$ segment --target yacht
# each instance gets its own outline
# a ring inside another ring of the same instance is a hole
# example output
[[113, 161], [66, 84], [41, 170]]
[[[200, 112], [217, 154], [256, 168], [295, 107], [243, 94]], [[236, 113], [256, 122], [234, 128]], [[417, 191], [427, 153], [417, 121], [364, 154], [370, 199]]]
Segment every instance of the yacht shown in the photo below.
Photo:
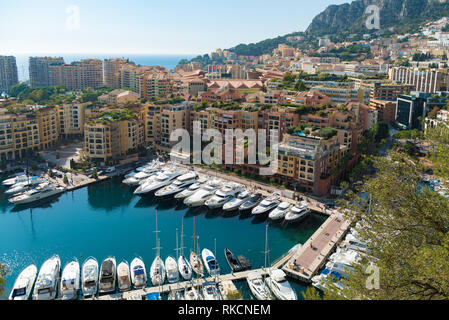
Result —
[[[5, 180], [1, 183], [5, 186], [12, 186], [18, 183], [25, 182], [29, 180], [29, 179], [28, 175], [24, 174], [23, 174]], [[35, 176], [34, 178], [36, 178]]]
[[299, 203], [298, 203], [292, 207], [285, 217], [285, 221], [288, 222], [296, 222], [301, 220], [305, 218], [310, 212], [308, 208], [309, 203], [307, 201], [303, 201]]
[[286, 278], [286, 275], [282, 269], [276, 269], [269, 272], [269, 276], [265, 280], [266, 285], [268, 286], [278, 300], [297, 300], [297, 296], [295, 292]]
[[179, 277], [178, 266], [176, 260], [172, 257], [170, 256], [166, 258], [165, 262], [165, 266], [167, 277], [168, 282], [170, 283], [174, 283], [179, 281]]
[[37, 275], [37, 267], [34, 265], [30, 265], [21, 272], [17, 278], [15, 282], [12, 290], [9, 296], [9, 300], [28, 300]]
[[184, 172], [176, 168], [165, 170], [159, 173], [154, 177], [153, 177], [148, 181], [140, 186], [134, 193], [135, 194], [141, 196], [154, 192], [174, 182], [178, 177], [184, 173]]
[[156, 190], [155, 196], [158, 197], [166, 197], [180, 192], [184, 190], [194, 183], [198, 180], [198, 173], [194, 171], [191, 171], [187, 173], [178, 177], [173, 183], [157, 191]]
[[329, 286], [333, 285], [338, 289], [343, 289], [343, 284], [342, 286], [341, 280], [342, 276], [338, 272], [330, 270], [331, 269], [325, 269], [318, 275], [314, 276], [311, 280], [314, 287], [322, 291], [326, 288], [331, 287]]
[[82, 270], [82, 291], [84, 297], [93, 296], [97, 294], [98, 287], [99, 273], [99, 266], [98, 262], [95, 258], [91, 257], [83, 263]]
[[65, 189], [56, 184], [43, 183], [36, 188], [25, 192], [7, 200], [12, 203], [17, 205], [22, 204], [26, 204], [41, 200], [63, 193]]
[[147, 275], [145, 265], [142, 259], [137, 257], [132, 260], [130, 267], [131, 271], [131, 277], [132, 283], [135, 289], [139, 289], [144, 288], [147, 286]]
[[202, 277], [204, 275], [203, 264], [201, 260], [197, 254], [195, 252], [191, 251], [190, 256], [190, 264], [192, 268], [192, 269], [197, 275]]
[[179, 272], [185, 281], [186, 280], [190, 280], [192, 277], [192, 268], [190, 264], [187, 260], [182, 254], [178, 259], [178, 268]]
[[256, 207], [252, 209], [251, 213], [254, 215], [260, 215], [268, 212], [278, 206], [280, 202], [279, 200], [280, 196], [280, 195], [276, 193], [271, 196], [265, 199]]
[[204, 282], [202, 286], [202, 294], [203, 300], [221, 300], [221, 297], [216, 284], [214, 281], [206, 281], [208, 282]]
[[191, 284], [187, 286], [184, 291], [184, 299], [187, 300], [200, 300], [200, 296], [199, 296], [198, 292], [192, 284]]
[[259, 205], [259, 204], [263, 199], [262, 195], [258, 193], [251, 195], [251, 197], [240, 205], [239, 210], [241, 212], [253, 209], [254, 208]]
[[335, 261], [330, 261], [326, 263], [325, 268], [338, 273], [343, 277], [347, 277], [349, 272], [355, 268], [352, 265], [351, 267], [351, 263], [339, 261], [333, 262]]
[[166, 272], [165, 271], [164, 263], [160, 257], [161, 256], [156, 256], [151, 266], [150, 273], [151, 280], [153, 285], [156, 286], [162, 285], [165, 281]]
[[220, 268], [218, 263], [214, 255], [211, 251], [207, 249], [203, 249], [202, 252], [202, 258], [206, 269], [211, 276], [219, 275], [220, 273]]
[[155, 160], [154, 160], [141, 167], [136, 168], [136, 171], [139, 172], [143, 172], [152, 173], [161, 169], [165, 164], [157, 159]]
[[16, 194], [29, 190], [38, 185], [42, 183], [46, 182], [46, 180], [42, 178], [38, 177], [33, 177], [29, 179], [29, 180], [12, 185], [9, 189], [4, 192], [7, 194]]
[[65, 266], [62, 272], [60, 287], [61, 294], [62, 296], [62, 300], [73, 300], [77, 298], [80, 287], [80, 266], [79, 261], [75, 259], [69, 263]]
[[205, 202], [205, 205], [210, 209], [216, 209], [222, 207], [226, 203], [237, 195], [243, 190], [243, 186], [239, 184], [233, 183], [229, 183], [224, 186], [215, 192], [214, 196], [213, 196]]
[[231, 199], [226, 203], [223, 206], [223, 210], [226, 212], [231, 211], [238, 210], [240, 206], [251, 198], [252, 194], [249, 190], [245, 190], [240, 193]]
[[130, 269], [129, 265], [127, 261], [124, 260], [118, 265], [117, 270], [118, 285], [120, 292], [130, 291], [131, 287], [131, 276]]
[[271, 298], [270, 293], [263, 280], [263, 279], [259, 273], [255, 272], [250, 272], [252, 273], [249, 273], [246, 280], [250, 290], [253, 296], [258, 300], [271, 300]]
[[190, 197], [192, 195], [201, 188], [209, 181], [209, 177], [206, 176], [201, 178], [196, 182], [185, 189], [181, 192], [177, 193], [174, 198], [180, 200]]
[[103, 293], [114, 292], [116, 287], [116, 261], [115, 257], [108, 257], [102, 262], [100, 270], [99, 287], [99, 293]]
[[197, 191], [192, 195], [184, 200], [184, 204], [185, 204], [190, 207], [198, 207], [204, 205], [205, 202], [209, 199], [213, 197], [216, 190], [222, 185], [222, 181], [218, 179], [214, 179], [208, 183], [203, 187]]
[[243, 269], [239, 261], [231, 251], [227, 248], [225, 248], [225, 256], [229, 266], [231, 268], [232, 272], [236, 272], [243, 271]]
[[139, 172], [132, 176], [123, 180], [122, 182], [127, 185], [130, 186], [136, 186], [138, 185], [146, 179], [155, 174], [153, 173], [148, 173], [144, 171], [140, 172]]
[[281, 202], [271, 213], [270, 211], [269, 218], [272, 220], [277, 220], [281, 219], [285, 217], [289, 211], [290, 207], [291, 209], [291, 204], [288, 202]]
[[42, 265], [38, 275], [34, 289], [33, 296], [33, 300], [54, 300], [57, 295], [58, 286], [59, 282], [61, 264], [60, 259], [58, 255], [55, 255], [49, 259]]

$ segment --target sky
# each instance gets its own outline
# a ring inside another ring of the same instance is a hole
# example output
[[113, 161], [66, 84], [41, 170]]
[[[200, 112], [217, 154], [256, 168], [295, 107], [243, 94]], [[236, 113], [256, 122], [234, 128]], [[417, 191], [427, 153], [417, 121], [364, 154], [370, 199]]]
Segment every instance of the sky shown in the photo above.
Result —
[[0, 55], [11, 55], [34, 53], [83, 54], [87, 53], [166, 54], [202, 54], [211, 52], [218, 48], [230, 48], [238, 44], [255, 42], [297, 31], [304, 31], [315, 16], [331, 4], [342, 4], [350, 0], [285, 0], [281, 1], [251, 0], [228, 0], [224, 1], [212, 0], [96, 0], [6, 0], [0, 5], [2, 16], [0, 20]]

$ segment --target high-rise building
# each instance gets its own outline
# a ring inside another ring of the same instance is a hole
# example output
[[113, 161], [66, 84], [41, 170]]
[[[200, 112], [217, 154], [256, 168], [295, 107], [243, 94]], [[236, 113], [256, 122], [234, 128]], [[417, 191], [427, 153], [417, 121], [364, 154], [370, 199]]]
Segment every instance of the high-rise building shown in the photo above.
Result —
[[135, 64], [131, 62], [130, 62], [126, 59], [119, 58], [115, 58], [113, 59], [105, 59], [104, 62], [104, 83], [106, 87], [113, 88], [115, 89], [120, 88], [120, 71], [122, 67], [128, 64], [133, 65]]
[[8, 92], [9, 88], [14, 85], [18, 83], [18, 76], [17, 71], [16, 58], [12, 56], [0, 56], [0, 93], [4, 92]]
[[30, 85], [34, 88], [51, 86], [50, 79], [50, 74], [49, 67], [52, 65], [61, 65], [65, 63], [62, 57], [29, 57], [29, 69]]
[[74, 62], [70, 64], [50, 65], [49, 64], [50, 85], [63, 85], [69, 90], [77, 90], [89, 88], [96, 89], [103, 87], [103, 64], [101, 60], [95, 59], [86, 59], [78, 62]]

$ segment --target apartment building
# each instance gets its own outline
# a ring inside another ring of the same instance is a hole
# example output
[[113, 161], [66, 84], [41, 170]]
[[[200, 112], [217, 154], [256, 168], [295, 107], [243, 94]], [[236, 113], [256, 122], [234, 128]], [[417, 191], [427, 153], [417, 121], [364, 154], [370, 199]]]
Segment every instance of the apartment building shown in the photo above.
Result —
[[379, 82], [362, 82], [359, 88], [365, 88], [370, 90], [370, 99], [392, 101], [396, 101], [397, 96], [400, 94], [405, 94], [410, 92], [414, 90], [414, 86], [407, 84], [402, 84]]
[[394, 67], [389, 69], [388, 75], [390, 80], [412, 85], [414, 86], [414, 91], [419, 91], [429, 93], [434, 93], [438, 91], [449, 91], [449, 74], [446, 70], [440, 69], [436, 70], [432, 69], [411, 68], [401, 67]]
[[108, 93], [102, 95], [98, 97], [98, 101], [113, 104], [121, 104], [131, 102], [135, 102], [139, 100], [140, 100], [140, 95], [137, 93], [132, 91], [120, 89], [116, 89]]
[[49, 81], [50, 85], [63, 85], [69, 90], [78, 90], [90, 88], [93, 89], [97, 89], [103, 87], [103, 61], [96, 59], [87, 59], [69, 64], [52, 64], [48, 66], [50, 80]]
[[114, 58], [112, 59], [105, 59], [104, 62], [104, 84], [106, 87], [113, 88], [120, 88], [120, 72], [122, 67], [128, 64], [134, 65], [135, 64], [126, 59], [118, 58]]
[[194, 106], [185, 102], [177, 105], [164, 105], [161, 112], [161, 138], [160, 145], [164, 150], [169, 151], [172, 146], [178, 142], [170, 143], [170, 137], [173, 131], [182, 128], [190, 132], [190, 112]]
[[29, 68], [30, 86], [34, 88], [52, 86], [50, 78], [50, 66], [55, 65], [62, 65], [65, 63], [63, 57], [29, 57]]
[[173, 80], [170, 75], [168, 71], [154, 70], [150, 72], [146, 72], [138, 77], [139, 84], [138, 91], [141, 97], [147, 99], [155, 97], [164, 97], [169, 95], [173, 93]]
[[396, 101], [385, 101], [373, 99], [371, 99], [369, 105], [369, 106], [374, 108], [377, 110], [378, 114], [378, 121], [381, 121], [389, 123], [393, 123], [395, 122], [396, 112]]
[[365, 88], [361, 88], [357, 89], [353, 88], [343, 88], [339, 86], [317, 86], [312, 89], [314, 89], [325, 95], [330, 98], [332, 104], [343, 104], [350, 101], [357, 101], [364, 104], [368, 104], [370, 97], [370, 90]]
[[283, 138], [283, 137], [286, 132], [288, 127], [294, 127], [298, 126], [299, 122], [299, 115], [296, 113], [294, 108], [276, 107], [259, 112], [259, 123], [258, 128], [266, 130], [267, 134], [267, 139], [269, 142], [270, 136], [270, 130], [277, 130], [279, 137], [280, 142]]
[[369, 130], [374, 124], [378, 122], [378, 112], [377, 108], [367, 105], [362, 104], [357, 102], [351, 102], [347, 104], [348, 110], [355, 114], [356, 118], [356, 120], [362, 124], [363, 131]]
[[0, 94], [3, 92], [8, 92], [10, 87], [18, 83], [18, 75], [16, 62], [16, 58], [12, 56], [0, 56]]
[[38, 127], [39, 137], [39, 150], [45, 150], [55, 145], [59, 138], [59, 132], [57, 116], [57, 109], [50, 107], [46, 107], [34, 106]]
[[88, 109], [91, 103], [71, 103], [57, 106], [57, 112], [59, 128], [59, 132], [61, 136], [66, 138], [71, 137], [81, 137], [84, 133], [84, 126], [85, 120], [89, 113]]

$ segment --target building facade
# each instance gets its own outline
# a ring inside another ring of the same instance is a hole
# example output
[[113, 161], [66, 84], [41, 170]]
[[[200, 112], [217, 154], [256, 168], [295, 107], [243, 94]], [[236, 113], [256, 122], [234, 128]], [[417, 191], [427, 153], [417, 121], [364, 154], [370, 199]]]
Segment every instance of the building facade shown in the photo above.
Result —
[[3, 92], [8, 92], [10, 87], [18, 83], [18, 75], [16, 62], [16, 58], [12, 56], [0, 56], [0, 94]]

